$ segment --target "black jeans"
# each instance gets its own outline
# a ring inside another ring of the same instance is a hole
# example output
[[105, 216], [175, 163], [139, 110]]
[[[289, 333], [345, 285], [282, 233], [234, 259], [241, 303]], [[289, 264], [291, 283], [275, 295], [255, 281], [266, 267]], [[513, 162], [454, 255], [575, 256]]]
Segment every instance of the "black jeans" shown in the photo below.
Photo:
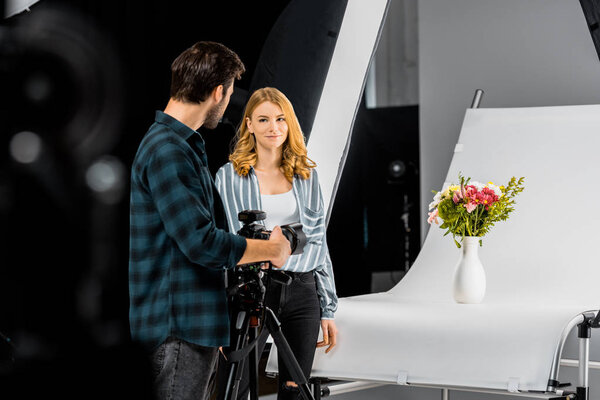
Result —
[[[320, 326], [320, 308], [316, 288], [315, 278], [312, 272], [304, 273], [287, 273], [294, 278], [290, 284], [286, 286], [273, 282], [268, 289], [265, 298], [265, 305], [272, 309], [280, 322], [282, 332], [290, 346], [306, 378], [310, 377]], [[279, 385], [278, 400], [295, 400], [301, 398], [298, 388], [286, 387], [286, 382], [293, 380], [278, 351]], [[248, 400], [249, 386], [249, 375], [248, 360], [246, 360], [238, 394], [238, 400]], [[257, 343], [257, 353], [259, 358], [263, 351], [266, 343], [266, 337]]]
[[174, 337], [170, 337], [152, 353], [155, 400], [186, 399], [203, 400], [208, 399], [213, 389], [213, 380], [217, 365], [218, 357], [218, 349], [214, 347], [205, 347], [193, 344]]

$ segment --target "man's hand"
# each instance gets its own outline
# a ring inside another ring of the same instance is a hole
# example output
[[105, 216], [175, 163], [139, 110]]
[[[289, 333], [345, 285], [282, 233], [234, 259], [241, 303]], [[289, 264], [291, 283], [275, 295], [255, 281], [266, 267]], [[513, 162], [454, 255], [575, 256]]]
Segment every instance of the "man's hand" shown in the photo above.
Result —
[[275, 226], [272, 231], [270, 235], [269, 240], [274, 246], [274, 253], [270, 260], [272, 265], [276, 268], [281, 268], [285, 263], [289, 257], [291, 253], [291, 247], [289, 242], [282, 232], [280, 226]]
[[328, 346], [325, 352], [326, 353], [330, 352], [336, 344], [337, 340], [337, 335], [338, 331], [334, 320], [321, 319], [321, 325], [323, 336], [323, 340], [317, 343], [317, 348], [321, 347]]
[[238, 264], [245, 264], [269, 261], [274, 267], [279, 268], [283, 266], [291, 254], [291, 247], [289, 242], [282, 232], [280, 227], [276, 226], [272, 231], [268, 240], [258, 239], [250, 239], [246, 238], [247, 246], [242, 258], [238, 262]]

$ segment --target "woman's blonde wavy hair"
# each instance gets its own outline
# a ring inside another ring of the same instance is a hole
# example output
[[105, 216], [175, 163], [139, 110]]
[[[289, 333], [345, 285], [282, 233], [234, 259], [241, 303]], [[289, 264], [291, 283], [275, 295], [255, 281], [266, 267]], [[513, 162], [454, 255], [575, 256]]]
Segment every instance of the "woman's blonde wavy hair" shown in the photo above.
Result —
[[237, 131], [234, 148], [229, 158], [239, 176], [247, 176], [250, 168], [256, 164], [257, 158], [255, 136], [249, 132], [246, 119], [250, 119], [256, 107], [267, 101], [276, 104], [281, 108], [288, 126], [288, 135], [283, 147], [283, 156], [280, 168], [289, 182], [293, 182], [293, 178], [295, 174], [304, 179], [308, 179], [310, 175], [310, 169], [316, 167], [315, 163], [307, 157], [307, 153], [304, 136], [292, 105], [288, 98], [278, 89], [270, 87], [264, 87], [253, 92], [246, 106], [243, 118]]

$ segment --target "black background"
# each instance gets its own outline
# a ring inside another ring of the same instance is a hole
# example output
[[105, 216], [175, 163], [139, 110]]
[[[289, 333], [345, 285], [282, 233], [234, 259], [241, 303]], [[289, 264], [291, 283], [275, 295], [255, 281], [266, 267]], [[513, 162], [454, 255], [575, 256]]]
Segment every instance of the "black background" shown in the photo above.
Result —
[[[107, 205], [98, 201], [85, 182], [85, 170], [96, 157], [109, 155], [123, 163], [126, 181], [138, 143], [154, 119], [155, 110], [162, 110], [168, 101], [171, 61], [183, 50], [199, 40], [216, 40], [236, 51], [248, 69], [237, 85], [223, 123], [213, 131], [203, 130], [212, 171], [224, 163], [262, 46], [287, 1], [250, 2], [146, 1], [42, 0], [28, 12], [4, 21], [0, 35], [0, 119], [0, 332], [12, 338], [18, 351], [3, 342], [0, 372], [12, 384], [26, 391], [40, 387], [28, 384], [33, 378], [52, 389], [55, 380], [79, 378], [82, 387], [103, 387], [83, 397], [99, 397], [116, 387], [131, 388], [133, 397], [144, 398], [147, 393], [134, 391], [148, 367], [137, 356], [139, 349], [129, 342], [127, 276], [128, 252], [128, 186], [117, 203]], [[418, 253], [418, 106], [369, 109], [361, 101], [347, 160], [328, 229], [328, 240], [339, 297], [371, 292], [371, 272], [402, 270]], [[87, 70], [89, 78], [78, 80], [63, 59], [17, 41], [12, 33], [43, 11], [54, 11], [67, 18], [60, 28], [82, 41], [96, 64]], [[77, 153], [64, 127], [85, 107], [91, 123], [105, 123], [104, 140], [85, 156]], [[35, 167], [16, 163], [9, 154], [10, 139], [24, 129], [41, 135], [45, 147], [42, 158]], [[53, 84], [47, 97], [34, 101], [27, 93], [26, 85], [35, 74], [42, 74]], [[391, 177], [388, 168], [393, 160], [403, 161], [407, 171], [400, 177]], [[411, 232], [405, 231], [401, 216], [408, 210]], [[99, 108], [111, 107], [110, 122], [97, 121], [106, 117]], [[403, 254], [407, 234], [410, 245], [410, 255]], [[99, 103], [89, 110], [90, 92]]]

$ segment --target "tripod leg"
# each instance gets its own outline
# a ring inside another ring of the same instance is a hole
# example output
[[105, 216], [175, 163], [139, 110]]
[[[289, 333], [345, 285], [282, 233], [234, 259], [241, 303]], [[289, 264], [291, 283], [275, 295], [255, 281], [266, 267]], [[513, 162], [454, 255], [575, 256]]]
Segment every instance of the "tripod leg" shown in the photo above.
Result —
[[[249, 378], [250, 400], [259, 400], [258, 391], [258, 364], [257, 345], [251, 351], [248, 357], [249, 369]], [[250, 328], [249, 339], [251, 341], [255, 339], [257, 334], [257, 328], [255, 327]]]
[[[245, 359], [240, 361], [236, 362], [232, 362], [229, 366], [226, 386], [223, 399], [227, 400], [235, 400], [237, 396]], [[248, 333], [249, 325], [249, 317], [248, 313], [244, 311], [240, 311], [237, 316], [235, 330], [234, 350], [240, 350], [244, 345]]]
[[312, 383], [313, 393], [314, 398], [315, 396], [315, 400], [321, 400], [321, 382], [319, 378], [313, 378], [315, 379], [311, 379]]
[[302, 395], [305, 400], [315, 400], [309, 388], [307, 380], [290, 347], [285, 337], [281, 331], [280, 324], [273, 311], [269, 308], [265, 306], [266, 325], [270, 333], [277, 348], [278, 353], [289, 371], [294, 381], [298, 386]]

